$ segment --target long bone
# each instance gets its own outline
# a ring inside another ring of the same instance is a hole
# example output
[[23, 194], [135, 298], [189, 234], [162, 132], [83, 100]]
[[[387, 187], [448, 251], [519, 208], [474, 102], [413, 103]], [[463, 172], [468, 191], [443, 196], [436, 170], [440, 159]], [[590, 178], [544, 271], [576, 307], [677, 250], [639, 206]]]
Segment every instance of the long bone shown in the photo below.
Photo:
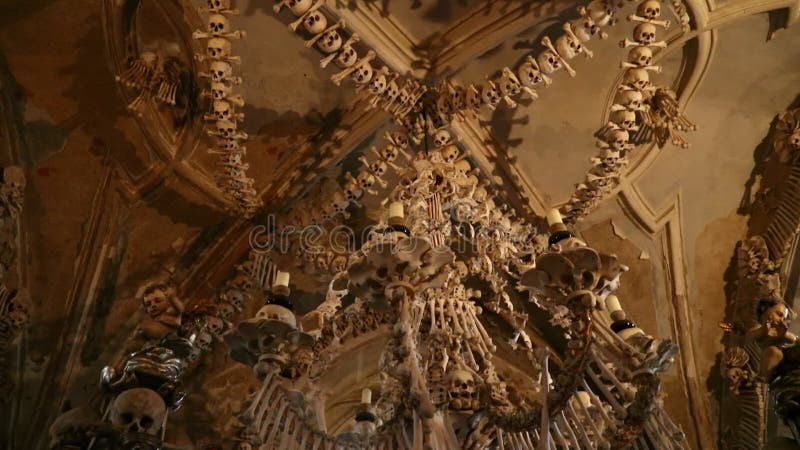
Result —
[[[581, 400], [578, 403], [582, 414], [586, 417], [590, 424], [594, 434], [598, 440], [598, 447], [605, 448], [609, 448], [610, 444], [598, 427], [597, 424], [586, 405], [585, 406]], [[605, 412], [602, 403], [597, 396], [590, 391], [585, 391], [590, 399], [590, 404], [597, 403], [595, 406], [598, 410]]]
[[548, 36], [542, 37], [541, 44], [549, 50], [557, 57], [571, 77], [575, 77], [577, 73], [569, 64], [566, 59], [561, 56], [556, 50]]
[[305, 47], [309, 48], [313, 47], [319, 39], [320, 39], [326, 34], [331, 31], [340, 29], [344, 29], [346, 24], [343, 19], [337, 22], [320, 33], [305, 41], [304, 43]]
[[321, 8], [325, 4], [325, 0], [319, 0], [301, 15], [297, 19], [289, 24], [289, 28], [296, 32], [298, 26], [307, 18], [307, 16]]
[[672, 444], [671, 440], [664, 433], [664, 431], [653, 422], [653, 415], [651, 415], [646, 421], [644, 425], [644, 429], [649, 438], [657, 445], [657, 448], [670, 449], [672, 448]]
[[262, 399], [268, 390], [270, 383], [272, 379], [273, 373], [269, 373], [265, 378], [261, 388], [254, 395], [251, 403], [247, 410], [244, 411], [239, 417], [239, 419], [246, 423], [250, 423], [254, 420], [255, 416]]
[[283, 427], [280, 438], [279, 444], [276, 448], [279, 450], [290, 450], [290, 446], [295, 433], [298, 429], [298, 424], [297, 426], [298, 419], [292, 409], [290, 408], [285, 421], [282, 422]]
[[561, 424], [562, 428], [566, 430], [565, 438], [567, 438], [572, 446], [574, 444], [574, 448], [579, 449], [582, 447], [581, 446], [573, 426], [569, 422], [566, 416], [564, 408], [559, 413], [556, 418], [556, 422]]
[[579, 432], [578, 437], [585, 446], [584, 448], [595, 448], [586, 430], [587, 425], [583, 422], [590, 422], [591, 426], [594, 426], [590, 416], [586, 415], [584, 420], [582, 420], [575, 411], [571, 402], [568, 402], [565, 410], [561, 412], [569, 416], [568, 419], [575, 423]]
[[254, 419], [256, 424], [260, 424], [263, 423], [266, 414], [269, 407], [274, 406], [272, 402], [275, 395], [278, 395], [279, 391], [277, 389], [279, 383], [274, 381], [271, 385], [268, 391], [261, 401], [262, 404], [256, 415]]
[[369, 50], [366, 56], [363, 57], [350, 67], [345, 68], [338, 73], [331, 76], [331, 80], [336, 86], [340, 85], [342, 81], [358, 68], [364, 64], [367, 64], [376, 57], [376, 53], [372, 50]]
[[623, 60], [620, 64], [620, 68], [635, 68], [647, 70], [652, 71], [656, 73], [662, 73], [662, 66], [653, 66], [655, 65], [642, 66], [632, 63]]
[[[259, 435], [260, 438], [263, 443], [261, 448], [270, 449], [274, 449], [271, 445], [275, 438], [280, 427], [279, 423], [283, 418], [285, 412], [288, 406], [288, 401], [282, 398], [279, 402], [278, 407], [273, 410], [271, 415], [268, 415], [262, 425]], [[269, 434], [266, 433], [269, 429]]]
[[670, 28], [671, 22], [668, 20], [661, 20], [651, 19], [644, 17], [642, 17], [636, 14], [632, 14], [627, 16], [627, 20], [632, 22], [647, 23], [663, 27], [665, 30]]
[[570, 449], [570, 445], [566, 438], [562, 433], [558, 424], [559, 415], [557, 415], [554, 421], [550, 422], [550, 428], [553, 433], [555, 437], [554, 441], [555, 441], [561, 446], [559, 448]]
[[636, 46], [647, 47], [652, 47], [665, 48], [669, 45], [664, 41], [659, 41], [648, 43], [642, 43], [625, 38], [624, 40], [620, 41], [619, 48], [627, 48]]
[[609, 389], [607, 384], [601, 380], [598, 374], [593, 370], [587, 367], [586, 371], [589, 375], [592, 380], [597, 386], [603, 394], [605, 396], [605, 400], [610, 404], [615, 411], [623, 417], [627, 415], [626, 409], [621, 405], [617, 399]]

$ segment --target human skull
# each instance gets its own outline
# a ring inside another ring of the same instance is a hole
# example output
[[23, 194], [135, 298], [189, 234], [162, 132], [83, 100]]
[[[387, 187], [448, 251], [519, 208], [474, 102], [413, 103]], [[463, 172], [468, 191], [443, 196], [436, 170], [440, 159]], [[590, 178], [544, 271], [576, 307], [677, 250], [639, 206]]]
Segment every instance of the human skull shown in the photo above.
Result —
[[447, 381], [450, 400], [450, 409], [461, 411], [473, 410], [473, 404], [477, 396], [477, 389], [475, 381], [472, 374], [466, 370], [457, 369], [448, 374]]
[[343, 255], [338, 255], [334, 257], [330, 265], [331, 269], [334, 273], [340, 273], [346, 270], [347, 264], [347, 257]]
[[583, 51], [583, 46], [579, 41], [568, 34], [565, 33], [556, 39], [555, 45], [556, 49], [561, 56], [566, 59], [572, 59]]
[[478, 85], [471, 85], [467, 91], [466, 98], [468, 107], [474, 110], [479, 110], [482, 105], [482, 98], [481, 94], [482, 86]]
[[210, 70], [212, 81], [220, 83], [227, 79], [231, 77], [233, 73], [233, 68], [228, 62], [224, 61], [213, 61], [210, 65]]
[[212, 333], [205, 331], [200, 331], [195, 337], [194, 346], [203, 351], [207, 351], [211, 350], [213, 340]]
[[605, 139], [612, 149], [619, 151], [625, 150], [629, 141], [629, 133], [625, 130], [611, 130], [606, 134]]
[[452, 107], [455, 111], [463, 110], [466, 106], [466, 96], [465, 89], [460, 86], [455, 86], [452, 91], [450, 95], [450, 103]]
[[641, 91], [631, 90], [623, 90], [618, 93], [616, 97], [615, 102], [620, 105], [625, 106], [628, 110], [639, 111], [643, 109], [644, 101], [643, 95]]
[[207, 44], [207, 54], [210, 58], [217, 59], [222, 59], [226, 58], [231, 55], [232, 44], [229, 40], [222, 38], [210, 38]]
[[654, 24], [644, 22], [646, 23], [639, 23], [634, 29], [634, 33], [633, 33], [635, 41], [643, 45], [649, 45], [655, 42], [656, 34], [656, 28]]
[[457, 147], [453, 145], [449, 145], [443, 148], [441, 152], [443, 161], [446, 163], [451, 164], [457, 160], [459, 156], [459, 151]]
[[532, 61], [527, 61], [523, 64], [522, 64], [518, 70], [519, 79], [522, 85], [529, 87], [532, 87], [537, 84], [542, 83], [544, 79], [541, 74], [540, 70], [536, 68]]
[[309, 10], [312, 5], [312, 0], [290, 0], [287, 4], [290, 10], [294, 15], [298, 17], [302, 15]]
[[205, 315], [205, 319], [207, 326], [209, 332], [215, 335], [221, 335], [224, 329], [224, 322], [218, 317], [209, 315]]
[[221, 100], [227, 98], [231, 92], [231, 88], [227, 84], [219, 82], [212, 82], [211, 87], [211, 92], [213, 100]]
[[618, 111], [613, 111], [610, 118], [611, 122], [616, 124], [623, 129], [630, 131], [636, 129], [636, 112], [629, 110], [622, 110]]
[[484, 103], [492, 108], [496, 107], [500, 102], [502, 98], [499, 91], [495, 85], [491, 82], [482, 89], [481, 98]]
[[640, 67], [645, 67], [650, 65], [652, 61], [653, 55], [652, 51], [649, 47], [639, 46], [633, 48], [628, 55], [628, 62], [639, 66]]
[[233, 305], [227, 302], [220, 302], [218, 308], [218, 314], [221, 319], [226, 320], [232, 317], [236, 312], [236, 310]]
[[731, 367], [726, 370], [726, 376], [729, 382], [729, 389], [734, 393], [738, 394], [742, 384], [748, 379], [748, 374], [745, 370], [740, 367]]
[[355, 202], [361, 199], [363, 196], [364, 191], [360, 188], [360, 184], [357, 180], [355, 183], [348, 183], [345, 187], [344, 193], [346, 198], [350, 201]]
[[372, 163], [371, 163], [369, 167], [371, 172], [377, 177], [381, 177], [385, 174], [388, 169], [388, 167], [386, 163], [380, 160], [378, 160]]
[[544, 51], [538, 55], [537, 60], [542, 72], [546, 74], [551, 74], [561, 69], [562, 67], [562, 63], [558, 56], [549, 49]]
[[386, 90], [387, 86], [387, 81], [385, 73], [380, 73], [373, 77], [369, 84], [369, 92], [373, 95], [378, 96], [382, 94]]
[[328, 22], [326, 16], [319, 11], [314, 11], [307, 15], [303, 22], [304, 28], [310, 33], [314, 35], [321, 33], [326, 29]]
[[230, 24], [228, 19], [224, 15], [218, 14], [213, 14], [208, 17], [207, 22], [207, 31], [213, 35], [217, 35], [229, 32], [230, 28]]
[[437, 99], [436, 104], [436, 108], [439, 114], [446, 118], [451, 117], [454, 111], [450, 103], [448, 95], [440, 95]]
[[207, 0], [209, 10], [215, 12], [219, 12], [230, 9], [231, 4], [230, 0]]
[[399, 87], [396, 82], [397, 81], [391, 80], [388, 84], [382, 95], [383, 99], [388, 102], [393, 102], [399, 94]]
[[589, 16], [585, 16], [572, 22], [572, 28], [575, 35], [581, 40], [585, 42], [591, 40], [591, 38], [597, 34], [600, 30], [596, 23]]
[[397, 159], [399, 152], [398, 148], [393, 145], [385, 145], [379, 152], [381, 159], [387, 162], [391, 162]]
[[373, 76], [373, 69], [369, 61], [365, 61], [357, 67], [351, 74], [351, 79], [356, 83], [362, 85], [370, 82]]
[[223, 300], [229, 303], [238, 310], [241, 310], [244, 304], [245, 298], [245, 294], [240, 290], [234, 287], [230, 287], [222, 293]]
[[400, 130], [393, 130], [390, 135], [392, 142], [400, 148], [404, 149], [408, 148], [409, 143], [408, 136], [406, 133]]
[[213, 112], [215, 117], [219, 120], [225, 120], [230, 119], [233, 114], [232, 106], [229, 102], [222, 100], [215, 100], [213, 103]]
[[514, 96], [518, 95], [521, 91], [521, 87], [520, 82], [514, 73], [509, 68], [503, 68], [503, 75], [499, 82], [500, 90], [503, 96]]
[[650, 82], [649, 78], [649, 74], [647, 70], [643, 68], [632, 68], [627, 70], [623, 78], [623, 82], [635, 88], [640, 91], [645, 89], [649, 86]]
[[788, 139], [788, 143], [790, 147], [796, 150], [800, 150], [800, 128], [798, 128], [790, 135]]
[[113, 427], [123, 433], [143, 433], [155, 436], [161, 428], [166, 414], [166, 406], [162, 397], [152, 390], [145, 388], [132, 388], [121, 393], [114, 399], [109, 416]]
[[612, 2], [608, 0], [593, 0], [587, 5], [586, 10], [587, 14], [597, 25], [602, 27], [610, 25], [614, 22], [614, 16], [615, 10]]
[[335, 61], [337, 65], [341, 68], [347, 68], [352, 66], [358, 61], [358, 56], [356, 51], [351, 45], [345, 45], [341, 50], [337, 56]]
[[342, 37], [336, 29], [327, 31], [317, 42], [317, 45], [319, 49], [325, 53], [329, 54], [334, 52], [340, 49], [342, 45]]
[[435, 133], [433, 141], [434, 146], [438, 148], [439, 147], [443, 147], [451, 142], [452, 138], [450, 134], [447, 130], [440, 130]]
[[232, 138], [236, 132], [237, 126], [236, 121], [224, 120], [219, 120], [215, 123], [218, 134], [224, 138]]
[[638, 5], [637, 10], [637, 14], [641, 17], [652, 20], [656, 19], [660, 16], [661, 12], [661, 7], [660, 3], [656, 0], [646, 0]]
[[275, 304], [269, 304], [264, 306], [257, 312], [256, 317], [257, 319], [278, 321], [287, 324], [293, 328], [297, 328], [297, 322], [296, 317], [292, 311], [282, 306]]
[[358, 174], [357, 180], [361, 188], [365, 190], [370, 188], [374, 185], [375, 181], [375, 177], [370, 173], [366, 171], [363, 171]]

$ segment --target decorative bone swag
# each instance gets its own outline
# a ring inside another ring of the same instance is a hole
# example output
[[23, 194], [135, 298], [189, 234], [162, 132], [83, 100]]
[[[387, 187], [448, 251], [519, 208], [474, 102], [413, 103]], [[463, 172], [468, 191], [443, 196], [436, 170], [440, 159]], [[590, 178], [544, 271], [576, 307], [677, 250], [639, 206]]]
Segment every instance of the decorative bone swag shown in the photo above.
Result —
[[247, 37], [244, 31], [235, 29], [229, 17], [239, 14], [238, 10], [231, 8], [230, 0], [208, 0], [206, 8], [200, 8], [200, 13], [207, 13], [205, 28], [194, 32], [192, 37], [205, 43], [205, 53], [195, 54], [195, 59], [207, 65], [207, 71], [200, 73], [201, 77], [209, 79], [210, 85], [203, 95], [209, 99], [209, 109], [203, 118], [208, 122], [207, 133], [214, 143], [208, 152], [218, 157], [216, 180], [218, 186], [231, 200], [234, 210], [250, 218], [263, 204], [254, 186], [254, 180], [246, 175], [249, 165], [245, 162], [246, 148], [243, 143], [249, 136], [240, 130], [240, 125], [244, 120], [244, 113], [237, 109], [244, 107], [244, 98], [239, 94], [234, 93], [234, 88], [243, 82], [239, 76], [234, 75], [234, 65], [241, 64], [241, 58], [233, 54], [233, 40], [240, 40]]

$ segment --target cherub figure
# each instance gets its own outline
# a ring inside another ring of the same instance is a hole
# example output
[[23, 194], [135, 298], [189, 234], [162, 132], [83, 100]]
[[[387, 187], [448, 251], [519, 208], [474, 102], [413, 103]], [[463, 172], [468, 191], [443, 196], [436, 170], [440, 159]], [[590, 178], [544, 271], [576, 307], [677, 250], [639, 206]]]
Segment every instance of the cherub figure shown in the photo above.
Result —
[[145, 344], [149, 342], [158, 342], [170, 335], [179, 332], [181, 325], [181, 320], [184, 306], [178, 297], [176, 285], [170, 281], [165, 282], [160, 281], [149, 283], [142, 288], [137, 296], [141, 301], [147, 317], [140, 324], [135, 335], [130, 344], [131, 350], [138, 350]]
[[800, 354], [795, 355], [798, 351], [784, 351], [796, 347], [798, 336], [788, 331], [789, 321], [795, 315], [781, 299], [767, 298], [759, 301], [756, 313], [760, 324], [746, 333], [745, 337], [746, 341], [756, 340], [764, 349], [762, 354], [760, 371], [758, 376], [760, 380], [767, 382], [773, 378], [776, 368], [786, 359], [800, 363]]

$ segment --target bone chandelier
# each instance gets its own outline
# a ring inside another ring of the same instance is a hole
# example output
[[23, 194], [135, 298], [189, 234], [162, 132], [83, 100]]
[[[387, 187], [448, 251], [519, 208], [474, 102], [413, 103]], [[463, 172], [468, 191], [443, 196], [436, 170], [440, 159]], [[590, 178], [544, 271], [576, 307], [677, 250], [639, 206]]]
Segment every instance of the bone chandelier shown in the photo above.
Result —
[[[244, 398], [215, 441], [195, 445], [200, 449], [386, 449], [685, 449], [683, 434], [661, 407], [659, 374], [669, 365], [678, 347], [647, 334], [626, 315], [615, 292], [627, 267], [614, 255], [598, 253], [568, 229], [613, 190], [635, 145], [648, 142], [689, 145], [677, 132], [695, 128], [678, 110], [674, 92], [651, 84], [653, 48], [664, 48], [655, 31], [670, 26], [656, 0], [644, 0], [627, 18], [635, 24], [632, 40], [624, 39], [619, 46], [632, 48], [622, 66], [626, 71], [606, 126], [598, 131], [600, 155], [566, 206], [547, 213], [547, 220], [526, 221], [492, 192], [488, 182], [455, 145], [449, 126], [504, 103], [515, 108], [518, 96], [537, 97], [536, 89], [550, 85], [559, 70], [576, 76], [568, 61], [580, 54], [592, 56], [584, 44], [616, 22], [617, 6], [604, 0], [594, 0], [563, 26], [563, 36], [542, 39], [543, 52], [526, 58], [517, 69], [503, 68], [501, 78], [461, 87], [451, 82], [430, 85], [372, 65], [379, 61], [376, 51], [362, 47], [358, 36], [324, 14], [324, 1], [283, 0], [275, 6], [276, 14], [287, 8], [307, 34], [306, 46], [325, 53], [320, 65], [340, 68], [331, 80], [337, 85], [350, 78], [372, 106], [390, 112], [399, 128], [387, 134], [387, 145], [360, 159], [363, 167], [333, 194], [327, 205], [308, 215], [294, 214], [273, 235], [312, 224], [324, 230], [383, 188], [380, 218], [355, 250], [304, 247], [302, 235], [292, 234], [294, 264], [329, 280], [325, 300], [308, 314], [298, 318], [287, 272], [276, 270], [281, 255], [254, 249], [212, 300], [181, 301], [176, 280], [160, 280], [142, 287], [140, 294], [147, 315], [122, 357], [102, 370], [103, 399], [98, 407], [77, 408], [62, 414], [50, 429], [51, 449], [171, 449], [165, 439], [172, 415], [190, 394], [186, 381], [200, 370], [203, 354], [223, 341], [234, 361], [250, 366], [260, 386]], [[238, 13], [227, 0], [208, 0], [207, 28], [193, 34], [206, 42], [206, 52], [195, 59], [209, 65], [200, 76], [211, 80], [205, 95], [211, 97], [208, 132], [214, 141], [210, 152], [220, 157], [218, 181], [239, 214], [250, 216], [261, 206], [244, 163], [246, 134], [238, 130], [244, 98], [232, 90], [242, 81], [235, 73], [232, 40], [246, 37], [243, 31], [232, 29], [230, 18]], [[328, 427], [324, 382], [366, 344], [382, 341], [375, 380], [356, 387], [362, 394], [349, 425]], [[132, 87], [164, 77], [156, 54], [133, 61], [119, 80]], [[682, 3], [676, 0], [670, 5], [681, 26], [689, 21]], [[159, 99], [172, 84], [147, 83]]]

